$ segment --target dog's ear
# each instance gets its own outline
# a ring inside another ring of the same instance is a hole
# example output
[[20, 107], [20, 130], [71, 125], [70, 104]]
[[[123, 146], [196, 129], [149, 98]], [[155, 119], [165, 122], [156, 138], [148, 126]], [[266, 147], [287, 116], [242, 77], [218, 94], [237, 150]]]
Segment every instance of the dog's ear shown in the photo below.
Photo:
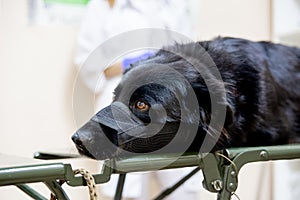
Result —
[[[209, 92], [207, 88], [204, 84], [200, 83], [194, 83], [193, 86], [193, 88], [198, 99], [199, 105], [201, 107], [205, 110], [209, 112], [210, 112], [211, 104], [211, 100]], [[224, 127], [230, 127], [234, 122], [234, 110], [232, 106], [231, 105], [230, 100], [223, 98], [225, 99], [222, 103], [221, 101], [222, 106], [226, 105], [226, 115], [224, 125]], [[218, 88], [216, 88], [216, 89], [212, 91], [218, 91]], [[223, 99], [220, 95], [219, 99]], [[218, 95], [217, 93], [216, 95]]]
[[231, 127], [229, 126], [233, 125], [234, 121], [234, 114], [233, 110], [230, 105], [227, 105], [226, 108], [226, 116], [224, 126], [227, 127]]

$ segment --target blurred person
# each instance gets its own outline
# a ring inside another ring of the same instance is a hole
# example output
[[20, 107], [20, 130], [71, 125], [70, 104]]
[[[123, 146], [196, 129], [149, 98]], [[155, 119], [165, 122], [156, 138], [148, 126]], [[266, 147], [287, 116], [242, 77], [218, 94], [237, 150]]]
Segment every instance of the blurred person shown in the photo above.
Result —
[[[192, 25], [190, 15], [188, 8], [188, 1], [184, 0], [149, 0], [145, 1], [139, 0], [124, 0], [120, 1], [112, 0], [91, 0], [88, 5], [86, 15], [82, 23], [78, 36], [78, 42], [77, 53], [75, 61], [80, 76], [89, 89], [93, 91], [96, 95], [96, 109], [99, 110], [107, 106], [111, 103], [113, 96], [113, 92], [120, 80], [123, 70], [131, 63], [151, 55], [151, 52], [144, 51], [131, 54], [126, 56], [114, 64], [108, 67], [101, 65], [84, 65], [85, 70], [80, 69], [90, 54], [100, 45], [105, 41], [115, 35], [128, 31], [141, 28], [160, 28], [167, 29], [178, 32], [191, 38], [194, 38], [192, 32]], [[192, 170], [190, 167], [186, 169], [166, 170], [153, 173], [131, 173], [127, 175], [123, 192], [123, 198], [144, 199], [149, 196], [148, 192], [149, 175], [154, 174], [160, 186], [163, 190], [171, 186], [181, 178]], [[187, 182], [166, 198], [170, 200], [186, 198], [191, 199], [197, 199], [201, 179], [198, 177]], [[118, 176], [113, 175], [110, 182], [102, 185], [102, 189], [105, 195], [112, 197], [115, 192]], [[112, 51], [119, 46], [112, 46], [111, 49], [106, 49], [107, 52]], [[105, 57], [106, 52], [101, 52], [101, 56]]]

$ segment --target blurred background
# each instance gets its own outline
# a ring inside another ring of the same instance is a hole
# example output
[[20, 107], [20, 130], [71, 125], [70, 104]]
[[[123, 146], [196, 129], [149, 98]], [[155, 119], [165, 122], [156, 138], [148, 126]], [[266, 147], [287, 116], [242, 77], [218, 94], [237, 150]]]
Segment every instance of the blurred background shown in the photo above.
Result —
[[[74, 131], [96, 112], [91, 105], [95, 103], [94, 95], [77, 77], [78, 73], [74, 64], [77, 36], [82, 18], [85, 16], [88, 0], [0, 0], [0, 140], [0, 153], [31, 158], [36, 151], [50, 151], [70, 153], [76, 152], [70, 138]], [[267, 40], [296, 46], [300, 46], [300, 0], [223, 0], [194, 0], [189, 3], [191, 14], [191, 21], [195, 36], [194, 40], [202, 40], [211, 39], [217, 36], [228, 36], [239, 37], [254, 40]], [[275, 162], [277, 163], [251, 164], [242, 169], [240, 183], [237, 193], [241, 199], [294, 199], [289, 197], [291, 188], [300, 192], [300, 187], [295, 189], [295, 180], [289, 179], [291, 173], [300, 173], [300, 164], [296, 162]], [[0, 187], [0, 199], [31, 199], [13, 186]], [[86, 190], [82, 188], [69, 188], [68, 190], [72, 195], [72, 199], [88, 199]], [[215, 196], [204, 192], [199, 195], [199, 199], [215, 199]], [[79, 88], [79, 93], [73, 94], [75, 80]], [[73, 108], [75, 98], [75, 104], [81, 106]]]

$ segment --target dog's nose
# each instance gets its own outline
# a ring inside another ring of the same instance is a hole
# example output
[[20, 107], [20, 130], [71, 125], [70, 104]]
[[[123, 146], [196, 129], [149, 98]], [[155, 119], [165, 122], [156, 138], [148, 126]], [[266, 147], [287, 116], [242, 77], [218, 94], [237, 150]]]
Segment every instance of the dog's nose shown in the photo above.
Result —
[[82, 145], [82, 141], [81, 141], [78, 133], [76, 132], [72, 137], [73, 142], [78, 145]]

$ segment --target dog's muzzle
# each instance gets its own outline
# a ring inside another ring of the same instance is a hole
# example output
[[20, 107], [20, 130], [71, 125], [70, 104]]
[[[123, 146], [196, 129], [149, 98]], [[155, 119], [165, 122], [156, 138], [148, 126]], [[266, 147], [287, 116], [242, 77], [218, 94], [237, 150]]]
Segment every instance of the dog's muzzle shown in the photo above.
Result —
[[117, 150], [118, 146], [121, 146], [133, 140], [138, 137], [143, 137], [148, 131], [144, 123], [132, 114], [128, 108], [123, 104], [119, 102], [114, 102], [109, 106], [105, 108], [100, 111], [95, 115], [83, 126], [72, 136], [72, 139], [80, 153], [93, 158], [98, 159], [103, 159], [108, 157], [112, 157]]

